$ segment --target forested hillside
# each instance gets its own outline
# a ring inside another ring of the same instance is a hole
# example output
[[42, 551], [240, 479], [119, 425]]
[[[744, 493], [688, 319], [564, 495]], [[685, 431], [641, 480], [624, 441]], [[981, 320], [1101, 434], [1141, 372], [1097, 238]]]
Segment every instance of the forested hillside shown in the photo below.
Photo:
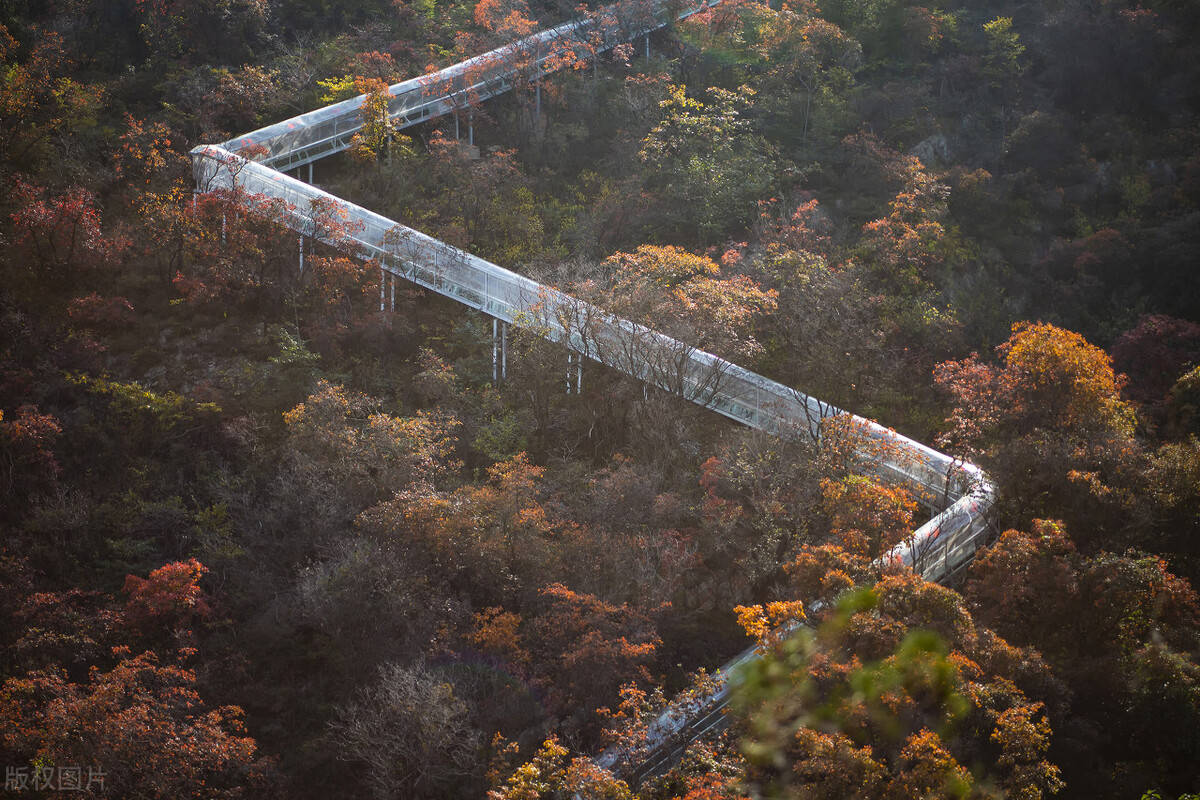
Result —
[[[522, 0], [5, 0], [0, 3], [0, 368], [0, 755], [10, 797], [213, 798], [822, 798], [1181, 798], [1200, 791], [1200, 179], [1200, 6], [1186, 0], [950, 0], [936, 7], [905, 0], [731, 0], [610, 51], [583, 41], [553, 74], [439, 120], [398, 131], [376, 112], [348, 152], [315, 163], [312, 181], [336, 195], [981, 466], [998, 487], [989, 545], [946, 587], [877, 560], [931, 515], [910, 490], [867, 471], [835, 424], [820, 441], [759, 433], [590, 361], [578, 366], [528, 326], [508, 330], [506, 377], [493, 370], [492, 319], [418, 287], [400, 284], [382, 312], [380, 268], [332, 245], [348, 232], [337, 215], [300, 247], [277, 200], [196, 193], [188, 151], [360, 94], [378, 113], [387, 87], [569, 19], [600, 17], [602, 6]], [[762, 655], [736, 680], [724, 727], [651, 776], [590, 760], [606, 748], [636, 754], [670, 699], [704, 694], [713, 668], [757, 641]]]

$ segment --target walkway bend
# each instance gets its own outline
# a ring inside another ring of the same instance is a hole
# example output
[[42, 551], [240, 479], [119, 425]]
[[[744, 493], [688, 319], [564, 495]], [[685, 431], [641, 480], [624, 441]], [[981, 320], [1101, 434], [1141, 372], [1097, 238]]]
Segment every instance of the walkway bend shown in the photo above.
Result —
[[[849, 424], [861, 434], [863, 466], [905, 486], [937, 513], [881, 559], [910, 566], [931, 581], [945, 581], [964, 567], [987, 538], [994, 486], [980, 470], [871, 421], [851, 414], [763, 376], [506, 269], [280, 172], [343, 151], [360, 127], [361, 96], [213, 145], [200, 145], [191, 152], [197, 191], [240, 197], [259, 195], [286, 201], [289, 226], [303, 236], [319, 235], [318, 217], [335, 210], [354, 232], [336, 244], [380, 265], [382, 280], [407, 280], [498, 319], [527, 328], [579, 354], [756, 429], [775, 435], [818, 438], [832, 417]], [[391, 86], [389, 112], [403, 127], [463, 110], [466, 95], [476, 102], [512, 88], [513, 53], [524, 54], [539, 76], [552, 69], [545, 53], [562, 42], [569, 48], [590, 37], [592, 52], [667, 25], [667, 4], [659, 2], [643, 17], [621, 11], [634, 5], [611, 5], [591, 19], [566, 23], [430, 75]], [[651, 725], [652, 744], [640, 768], [626, 769], [632, 774], [644, 773], [713, 726], [728, 697], [728, 678], [738, 665], [757, 656], [753, 647], [716, 672], [717, 690], [683, 707], [671, 709]], [[680, 19], [715, 5], [721, 0], [707, 0], [676, 14]], [[611, 751], [596, 758], [602, 766], [615, 767], [622, 755]]]

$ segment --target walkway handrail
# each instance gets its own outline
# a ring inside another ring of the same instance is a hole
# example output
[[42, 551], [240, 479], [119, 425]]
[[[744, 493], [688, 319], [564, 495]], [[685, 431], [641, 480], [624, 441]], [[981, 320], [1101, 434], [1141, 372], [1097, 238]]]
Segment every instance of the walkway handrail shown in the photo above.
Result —
[[[844, 420], [862, 436], [859, 454], [868, 469], [902, 483], [939, 512], [879, 560], [880, 564], [904, 563], [931, 581], [945, 581], [964, 567], [987, 538], [995, 487], [979, 468], [718, 357], [523, 276], [277, 171], [274, 167], [292, 168], [344, 150], [361, 126], [362, 95], [231, 139], [222, 145], [201, 145], [190, 151], [198, 192], [226, 193], [235, 199], [254, 194], [285, 201], [285, 224], [303, 236], [320, 230], [318, 217], [336, 211], [351, 232], [331, 244], [378, 263], [380, 269], [507, 322], [522, 326], [604, 365], [674, 393], [743, 424], [773, 435], [820, 438], [830, 417]], [[512, 53], [533, 54], [534, 74], [549, 72], [543, 48], [549, 43], [586, 35], [599, 23], [603, 48], [614, 46], [616, 26], [603, 13], [595, 19], [569, 22], [428, 75], [390, 86], [389, 113], [401, 128], [459, 110], [461, 94], [474, 93], [481, 100], [511, 88]], [[717, 689], [688, 705], [689, 712], [671, 708], [649, 726], [656, 754], [689, 732], [706, 731], [729, 697], [728, 676], [742, 663], [757, 656], [757, 648], [750, 648], [716, 672]], [[674, 18], [683, 18], [720, 4], [721, 0], [704, 0], [672, 16], [665, 13], [671, 4], [657, 0], [654, 19], [641, 28], [624, 29], [624, 36], [644, 35]], [[599, 765], [613, 767], [620, 755], [612, 750], [596, 758]]]
[[978, 479], [978, 470], [867, 419], [853, 415], [719, 357], [518, 274], [301, 181], [213, 145], [202, 145], [191, 151], [197, 182], [202, 190], [263, 195], [286, 201], [288, 226], [307, 236], [320, 227], [312, 209], [325, 216], [334, 212], [351, 232], [337, 244], [379, 262], [384, 270], [502, 320], [539, 331], [541, 335], [591, 359], [687, 399], [758, 430], [777, 435], [798, 434], [818, 438], [825, 419], [844, 416], [868, 442], [864, 455], [891, 478], [906, 484], [931, 506], [940, 507], [957, 498]]
[[[660, 0], [644, 0], [630, 8], [637, 8], [648, 2], [650, 7], [630, 20], [620, 13], [621, 3], [606, 7], [594, 16], [567, 22], [426, 75], [389, 85], [388, 115], [400, 129], [448, 115], [508, 90], [515, 75], [523, 71], [530, 79], [551, 73], [564, 65], [563, 52], [570, 51], [575, 58], [595, 57], [582, 52], [582, 42], [595, 33], [600, 37], [594, 49], [603, 52], [622, 42], [648, 34], [676, 20], [684, 19], [719, 4], [722, 0], [703, 0], [671, 15], [668, 10], [677, 4]], [[220, 146], [278, 169], [292, 169], [350, 148], [353, 137], [362, 127], [361, 108], [367, 96], [361, 95], [232, 138]]]

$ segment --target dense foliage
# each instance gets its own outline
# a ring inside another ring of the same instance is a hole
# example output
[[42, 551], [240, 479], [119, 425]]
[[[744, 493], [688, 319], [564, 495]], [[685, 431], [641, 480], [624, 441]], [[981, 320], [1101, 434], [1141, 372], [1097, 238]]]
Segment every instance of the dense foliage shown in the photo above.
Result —
[[[0, 311], [0, 750], [14, 796], [35, 796], [33, 776], [80, 774], [94, 797], [645, 798], [1181, 797], [1200, 790], [1200, 407], [1200, 12], [1176, 0], [1062, 0], [1052, 3], [879, 0], [734, 0], [608, 53], [587, 39], [547, 78], [518, 62], [510, 94], [401, 133], [384, 115], [386, 85], [599, 7], [520, 0], [73, 0], [0, 3]], [[356, 231], [330, 206], [298, 243], [279, 200], [194, 195], [187, 150], [361, 93], [368, 122], [347, 154], [315, 164], [316, 183], [385, 215], [976, 462], [998, 482], [994, 540], [953, 588], [874, 564], [926, 514], [906, 489], [862, 474], [854, 430], [832, 427], [820, 442], [766, 438], [589, 362], [577, 392], [563, 352], [529, 331], [509, 331], [507, 380], [492, 380], [491, 321], [417, 288], [397, 287], [395, 311], [379, 312], [379, 272], [339, 246]], [[639, 782], [584, 758], [608, 746], [635, 752], [670, 696], [704, 693], [707, 669], [756, 642], [764, 654], [735, 690], [726, 733], [690, 745], [677, 765]], [[618, 12], [636, 20], [648, 4], [625, 0]]]

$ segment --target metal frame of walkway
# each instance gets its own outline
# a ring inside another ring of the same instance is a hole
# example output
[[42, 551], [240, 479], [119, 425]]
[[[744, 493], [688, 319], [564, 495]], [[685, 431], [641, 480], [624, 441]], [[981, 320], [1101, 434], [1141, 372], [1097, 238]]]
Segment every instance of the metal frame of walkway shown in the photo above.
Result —
[[[299, 167], [347, 149], [361, 126], [362, 95], [243, 135], [218, 145], [200, 145], [191, 151], [197, 191], [240, 197], [259, 195], [287, 202], [287, 225], [303, 236], [320, 236], [315, 211], [340, 213], [353, 233], [333, 244], [381, 265], [381, 309], [388, 281], [406, 280], [505, 322], [524, 327], [581, 355], [749, 426], [773, 435], [819, 437], [828, 418], [846, 420], [860, 434], [865, 468], [904, 485], [937, 513], [880, 560], [908, 565], [931, 581], [945, 581], [964, 567], [987, 538], [994, 486], [976, 466], [953, 458], [872, 421], [851, 414], [732, 363], [513, 272], [285, 174], [282, 170]], [[647, 6], [613, 5], [586, 19], [568, 22], [426, 76], [390, 86], [389, 114], [400, 128], [469, 110], [471, 104], [512, 89], [516, 64], [539, 79], [563, 61], [549, 56], [575, 47], [577, 57], [588, 57], [719, 4], [720, 0], [703, 0], [683, 9], [661, 2], [648, 13], [627, 11]], [[752, 647], [715, 673], [718, 688], [711, 694], [666, 712], [650, 726], [652, 740], [649, 768], [710, 728], [728, 696], [728, 677], [738, 665], [757, 655]], [[602, 766], [613, 767], [621, 755], [609, 752], [596, 759]]]

